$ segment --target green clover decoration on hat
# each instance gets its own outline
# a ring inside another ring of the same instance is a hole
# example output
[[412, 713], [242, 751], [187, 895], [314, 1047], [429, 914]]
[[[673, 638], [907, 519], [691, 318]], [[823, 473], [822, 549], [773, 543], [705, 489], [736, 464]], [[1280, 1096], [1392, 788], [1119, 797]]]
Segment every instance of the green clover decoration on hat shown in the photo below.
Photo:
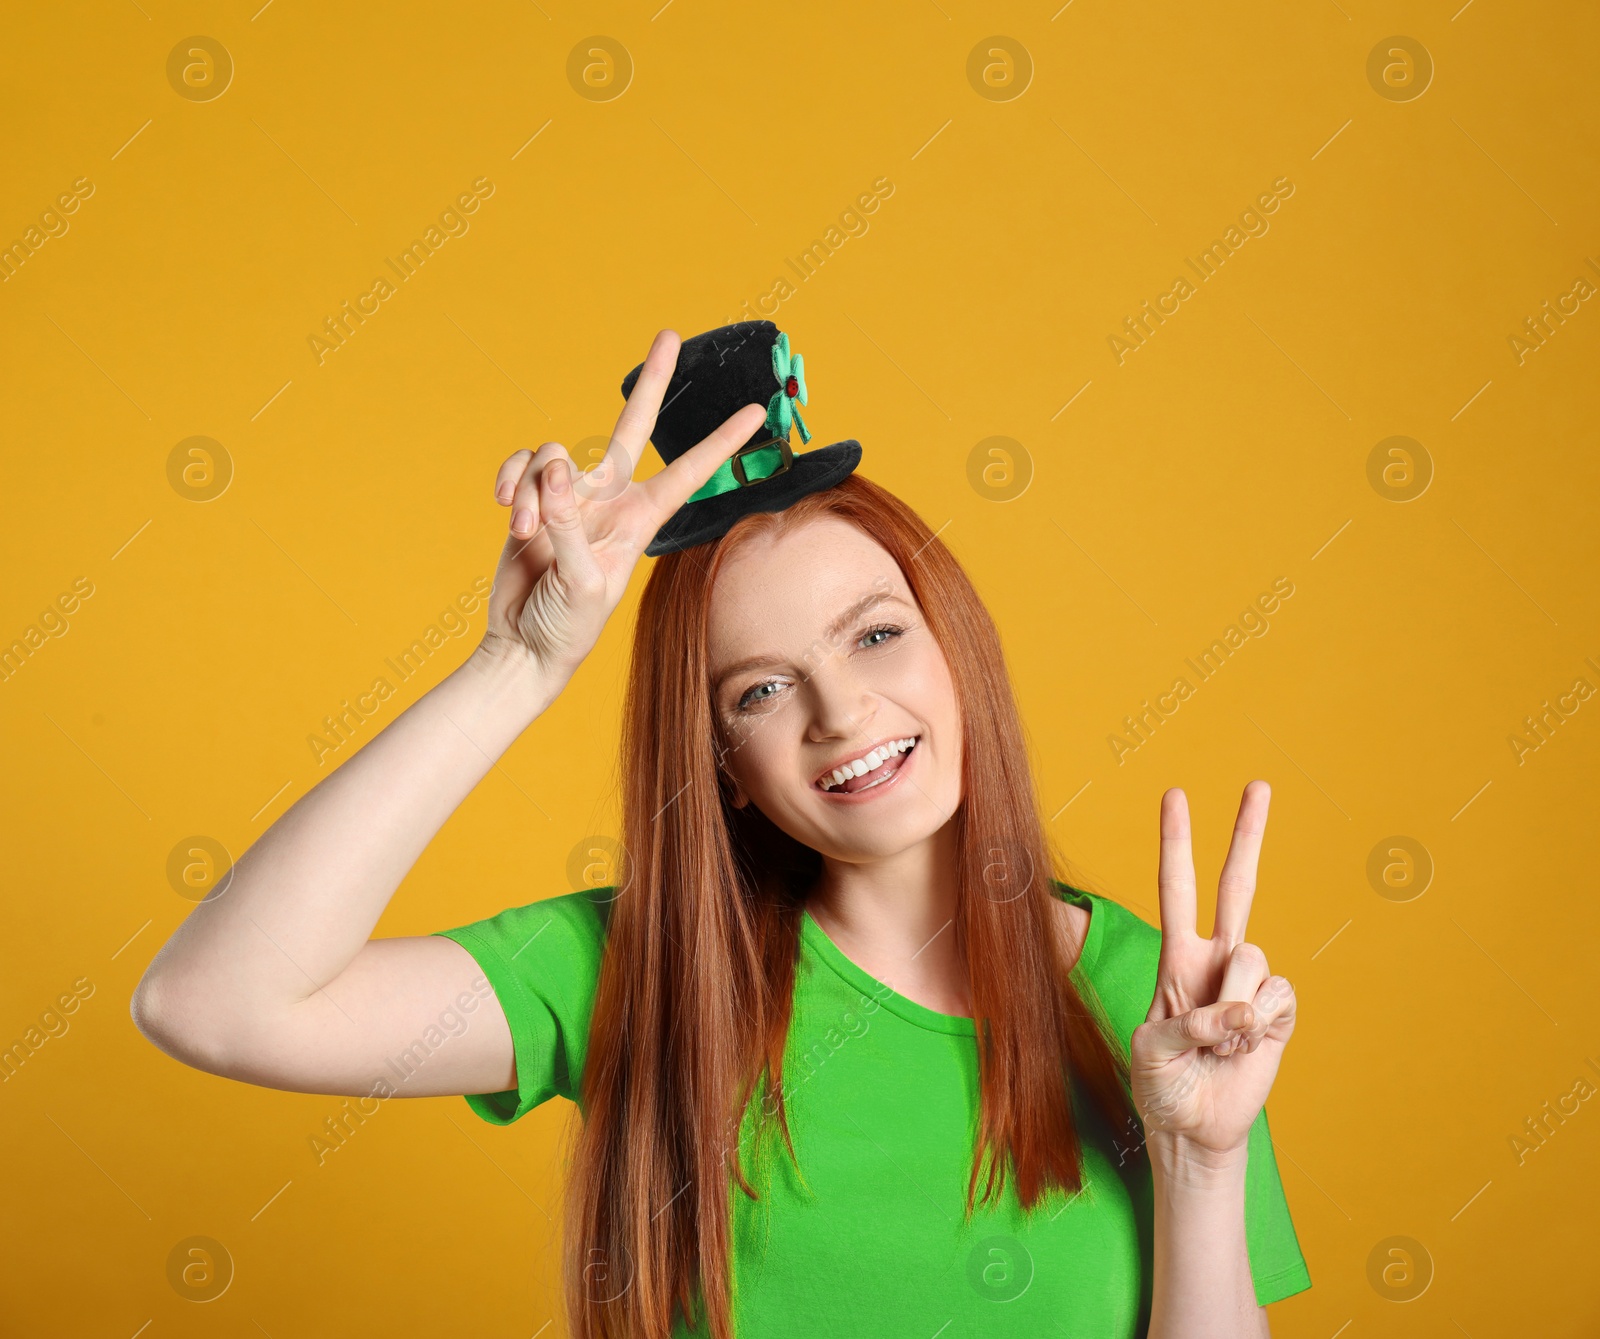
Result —
[[797, 353], [791, 354], [788, 334], [784, 332], [779, 334], [771, 349], [772, 366], [780, 387], [768, 404], [766, 426], [774, 437], [788, 438], [791, 422], [798, 426], [802, 443], [809, 443], [812, 435], [800, 414], [799, 405], [808, 403], [803, 355]]

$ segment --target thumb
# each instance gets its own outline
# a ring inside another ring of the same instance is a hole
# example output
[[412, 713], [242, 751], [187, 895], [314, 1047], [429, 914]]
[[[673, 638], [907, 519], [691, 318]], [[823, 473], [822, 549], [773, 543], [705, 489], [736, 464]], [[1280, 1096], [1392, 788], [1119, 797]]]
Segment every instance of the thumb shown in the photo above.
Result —
[[1238, 1001], [1220, 1001], [1146, 1026], [1145, 1052], [1152, 1061], [1158, 1063], [1176, 1058], [1194, 1049], [1219, 1045], [1234, 1033], [1247, 1029], [1254, 1020], [1254, 1011], [1250, 1003]]

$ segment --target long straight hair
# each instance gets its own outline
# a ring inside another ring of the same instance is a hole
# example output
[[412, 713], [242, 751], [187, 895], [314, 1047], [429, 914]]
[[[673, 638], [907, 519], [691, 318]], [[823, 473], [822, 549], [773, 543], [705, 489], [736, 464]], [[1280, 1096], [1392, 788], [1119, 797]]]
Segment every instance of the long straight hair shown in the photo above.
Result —
[[787, 836], [751, 805], [737, 809], [721, 762], [726, 744], [714, 712], [707, 644], [708, 614], [717, 573], [730, 552], [750, 536], [831, 515], [855, 524], [895, 559], [948, 663], [963, 724], [962, 798], [956, 812], [959, 877], [955, 931], [969, 970], [980, 1080], [980, 1118], [965, 1206], [970, 1216], [981, 1178], [985, 1204], [1000, 1196], [1009, 1163], [1020, 1205], [1030, 1210], [1051, 1187], [1073, 1196], [1081, 1189], [1080, 1139], [1070, 1090], [1076, 1085], [1110, 1129], [1121, 1131], [1131, 1115], [1127, 1063], [1098, 1009], [1075, 990], [1052, 883], [1056, 860], [1039, 810], [1020, 721], [994, 623], [960, 564], [910, 507], [858, 473], [783, 510], [745, 516], [719, 540], [660, 558], [641, 597], [624, 708], [622, 750], [623, 844], [580, 1086], [582, 1121], [569, 1157], [563, 1273], [573, 1339], [669, 1339], [676, 1309], [717, 1339], [731, 1339], [730, 1205], [734, 1191], [757, 1198], [740, 1163], [737, 1130], [758, 1086], [793, 1158], [782, 1094], [782, 1061], [789, 1025], [803, 901], [822, 870], [820, 855]]

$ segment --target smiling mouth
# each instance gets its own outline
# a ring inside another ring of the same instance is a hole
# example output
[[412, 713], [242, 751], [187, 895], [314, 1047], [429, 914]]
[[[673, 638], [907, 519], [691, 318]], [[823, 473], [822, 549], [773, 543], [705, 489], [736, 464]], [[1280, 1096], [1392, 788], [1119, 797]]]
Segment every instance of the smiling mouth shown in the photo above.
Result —
[[814, 783], [817, 788], [828, 793], [843, 794], [857, 794], [883, 784], [896, 775], [920, 740], [920, 736], [907, 736], [878, 746], [863, 756], [826, 773]]

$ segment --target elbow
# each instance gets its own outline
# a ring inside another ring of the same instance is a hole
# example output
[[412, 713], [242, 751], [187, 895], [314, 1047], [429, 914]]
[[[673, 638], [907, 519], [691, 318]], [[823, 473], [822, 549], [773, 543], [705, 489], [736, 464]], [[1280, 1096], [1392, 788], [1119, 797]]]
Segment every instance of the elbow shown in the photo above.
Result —
[[165, 1053], [174, 1055], [181, 1046], [180, 1029], [174, 1016], [160, 976], [153, 964], [143, 975], [134, 990], [130, 999], [130, 1015], [135, 1026], [145, 1039]]
[[130, 1015], [138, 1031], [154, 1046], [165, 1054], [191, 1067], [214, 1073], [220, 1072], [226, 1062], [201, 1024], [203, 1015], [179, 983], [173, 982], [152, 963], [133, 991], [130, 1001]]
[[214, 980], [163, 970], [159, 958], [146, 971], [130, 997], [130, 1013], [137, 1030], [158, 1050], [184, 1065], [220, 1077], [259, 1082], [266, 1060], [278, 1053], [284, 1044], [282, 1027], [274, 1012], [257, 1010], [227, 990], [220, 990]]

